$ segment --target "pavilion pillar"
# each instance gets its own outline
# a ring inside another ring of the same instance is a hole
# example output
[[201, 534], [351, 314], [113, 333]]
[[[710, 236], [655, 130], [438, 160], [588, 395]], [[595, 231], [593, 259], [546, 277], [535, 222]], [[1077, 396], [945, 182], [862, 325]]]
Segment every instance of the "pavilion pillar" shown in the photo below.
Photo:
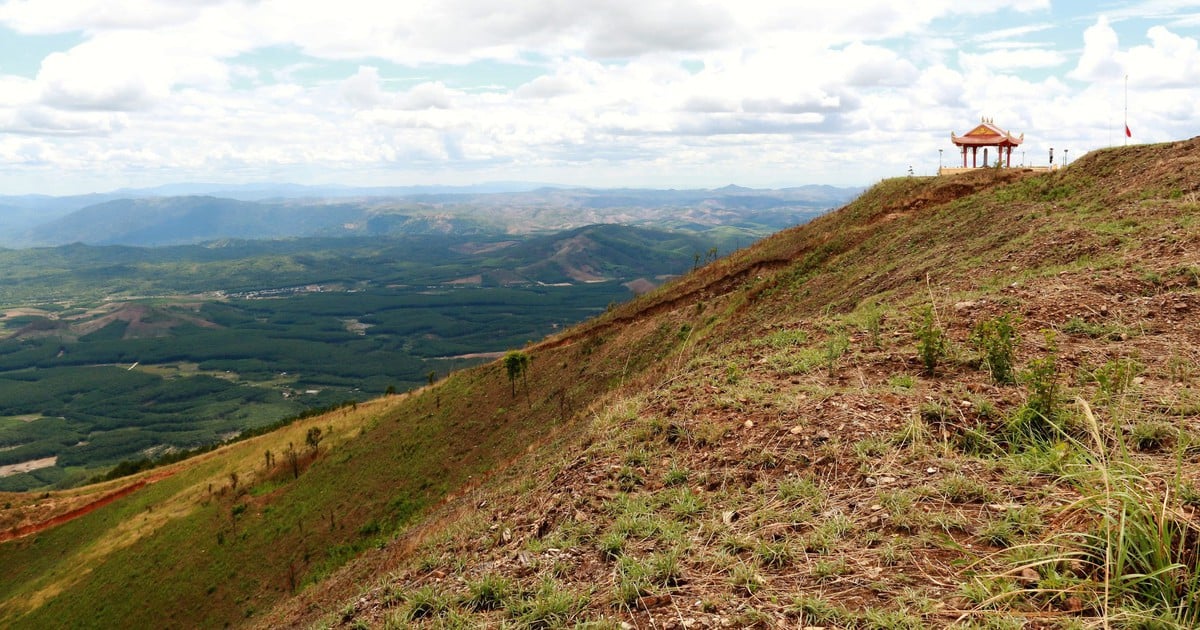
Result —
[[978, 147], [972, 147], [972, 168], [978, 168], [977, 159]]
[[1012, 146], [1007, 147], [1007, 152], [1006, 167], [1011, 168]]
[[967, 168], [967, 148], [965, 145], [961, 147], [962, 159], [962, 166], [964, 169]]

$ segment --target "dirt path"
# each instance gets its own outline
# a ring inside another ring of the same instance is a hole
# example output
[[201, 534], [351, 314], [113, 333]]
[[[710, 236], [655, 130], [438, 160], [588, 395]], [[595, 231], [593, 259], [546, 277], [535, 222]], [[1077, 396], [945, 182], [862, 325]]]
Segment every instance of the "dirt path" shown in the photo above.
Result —
[[0, 543], [38, 533], [86, 515], [119, 499], [129, 495], [150, 484], [170, 476], [173, 472], [162, 471], [103, 496], [91, 502], [40, 522], [16, 527], [0, 532]]

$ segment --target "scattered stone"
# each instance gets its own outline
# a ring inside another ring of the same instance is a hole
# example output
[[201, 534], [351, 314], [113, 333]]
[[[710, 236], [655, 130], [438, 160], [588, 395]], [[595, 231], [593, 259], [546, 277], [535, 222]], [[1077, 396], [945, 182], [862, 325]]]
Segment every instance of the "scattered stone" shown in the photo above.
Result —
[[445, 571], [437, 569], [430, 573], [430, 576], [434, 579], [438, 579], [438, 580], [442, 579], [446, 577]]
[[955, 311], [963, 311], [971, 309], [977, 306], [977, 302], [973, 301], [963, 301], [955, 303], [953, 307]]
[[1145, 377], [1144, 377], [1139, 376], [1132, 379], [1132, 383], [1136, 385], [1141, 385], [1146, 381]]
[[869, 486], [875, 486], [877, 483], [876, 479], [872, 477], [868, 477], [865, 479], [865, 483]]
[[501, 536], [504, 543], [506, 544], [512, 541], [512, 534], [510, 528], [505, 528], [503, 531]]
[[731, 510], [722, 512], [722, 520], [724, 524], [729, 525], [736, 521], [739, 515], [736, 510]]
[[885, 484], [892, 483], [896, 482], [896, 478], [888, 476], [882, 476], [879, 480], [880, 482]]
[[1017, 579], [1022, 585], [1029, 586], [1036, 584], [1040, 580], [1040, 576], [1036, 570], [1030, 567], [1022, 569]]
[[796, 435], [802, 432], [803, 428], [797, 425], [789, 429], [789, 433]]
[[746, 420], [743, 424], [744, 428], [749, 429], [753, 428], [755, 423], [751, 420]]
[[621, 630], [635, 630], [635, 626], [627, 622], [622, 622], [618, 625], [620, 626]]
[[876, 512], [882, 509], [882, 506], [878, 504], [872, 504], [869, 508], [871, 512]]
[[1101, 305], [1099, 310], [1102, 315], [1107, 315], [1108, 313], [1108, 309], [1107, 305]]
[[831, 439], [830, 431], [824, 430], [820, 430], [816, 435], [814, 439], [814, 443], [819, 443], [827, 441]]
[[936, 474], [939, 470], [935, 467], [930, 467], [926, 468], [926, 473], [929, 474]]

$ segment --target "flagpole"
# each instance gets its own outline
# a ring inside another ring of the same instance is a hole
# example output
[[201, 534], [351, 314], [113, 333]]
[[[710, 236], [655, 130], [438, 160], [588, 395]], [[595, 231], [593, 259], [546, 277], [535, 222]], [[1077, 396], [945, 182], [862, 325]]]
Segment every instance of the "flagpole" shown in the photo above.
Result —
[[1124, 145], [1127, 146], [1129, 137], [1128, 118], [1128, 74], [1125, 74], [1124, 97], [1124, 141]]

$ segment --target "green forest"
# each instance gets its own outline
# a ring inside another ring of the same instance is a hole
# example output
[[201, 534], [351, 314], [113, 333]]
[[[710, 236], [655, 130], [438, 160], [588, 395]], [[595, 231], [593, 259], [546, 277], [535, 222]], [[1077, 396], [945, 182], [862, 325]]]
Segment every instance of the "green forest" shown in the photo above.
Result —
[[[0, 476], [0, 491], [69, 486], [88, 480], [121, 462], [210, 445], [311, 409], [413, 388], [460, 368], [544, 337], [631, 297], [628, 280], [662, 278], [685, 271], [719, 247], [720, 239], [615, 226], [596, 226], [563, 234], [487, 240], [457, 236], [390, 239], [305, 239], [154, 248], [70, 246], [0, 252], [0, 468], [54, 457], [53, 464]], [[582, 269], [599, 280], [573, 281]], [[559, 254], [565, 239], [572, 243], [570, 257]]]

